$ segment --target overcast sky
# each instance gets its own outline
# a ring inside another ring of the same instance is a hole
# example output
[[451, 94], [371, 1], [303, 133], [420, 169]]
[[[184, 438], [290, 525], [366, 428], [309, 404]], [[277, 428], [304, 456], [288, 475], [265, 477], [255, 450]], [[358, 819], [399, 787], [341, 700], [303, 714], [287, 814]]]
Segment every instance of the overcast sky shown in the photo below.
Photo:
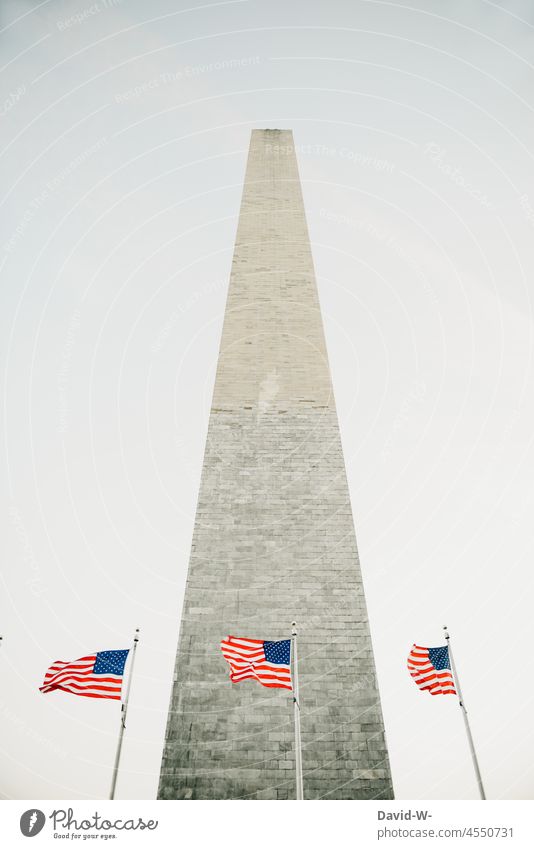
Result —
[[534, 239], [534, 12], [528, 0], [501, 2], [240, 0], [222, 3], [125, 0], [3, 0], [0, 14], [2, 149], [1, 321], [4, 419], [2, 515], [5, 527], [0, 622], [0, 794], [5, 798], [103, 798], [109, 790], [119, 719], [118, 703], [37, 691], [48, 664], [100, 650], [128, 648], [136, 626], [142, 629], [117, 797], [155, 797], [201, 467], [250, 130], [258, 126], [294, 130], [347, 467], [396, 795], [400, 798], [476, 798], [476, 786], [457, 701], [419, 693], [405, 669], [410, 644], [440, 645], [444, 623], [449, 626], [489, 798], [532, 798], [534, 791], [534, 683], [531, 668], [534, 542], [533, 538], [532, 247]]

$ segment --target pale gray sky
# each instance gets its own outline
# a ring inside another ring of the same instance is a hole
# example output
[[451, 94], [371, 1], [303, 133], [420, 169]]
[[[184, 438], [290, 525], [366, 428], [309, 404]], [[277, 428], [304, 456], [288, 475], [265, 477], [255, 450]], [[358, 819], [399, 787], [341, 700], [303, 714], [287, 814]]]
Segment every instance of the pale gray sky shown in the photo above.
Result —
[[118, 797], [149, 798], [155, 795], [206, 430], [249, 135], [254, 126], [294, 129], [356, 523], [396, 794], [401, 798], [474, 798], [476, 789], [459, 709], [453, 698], [432, 699], [417, 691], [404, 666], [411, 643], [440, 645], [442, 624], [450, 627], [489, 798], [532, 798], [534, 791], [533, 683], [531, 669], [533, 578], [532, 246], [534, 233], [534, 16], [530, 2], [401, 2], [249, 0], [221, 3], [119, 0], [4, 0], [1, 13], [2, 323], [5, 422], [2, 513], [5, 527], [1, 608], [0, 793], [4, 798], [99, 798], [108, 792], [119, 720], [117, 704], [37, 691], [48, 663], [97, 650], [127, 648], [137, 625], [141, 634]]

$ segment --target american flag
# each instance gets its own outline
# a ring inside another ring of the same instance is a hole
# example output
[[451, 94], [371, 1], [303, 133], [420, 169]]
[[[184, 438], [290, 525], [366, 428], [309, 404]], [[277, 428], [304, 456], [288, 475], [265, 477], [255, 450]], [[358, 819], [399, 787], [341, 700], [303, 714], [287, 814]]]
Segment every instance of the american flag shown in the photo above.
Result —
[[56, 690], [62, 690], [76, 695], [94, 698], [121, 699], [121, 692], [124, 670], [129, 650], [121, 650], [103, 651], [68, 662], [56, 661], [50, 666], [45, 675], [43, 686], [39, 688], [41, 692], [46, 693]]
[[230, 679], [234, 684], [247, 679], [254, 679], [266, 687], [292, 689], [290, 665], [291, 649], [291, 640], [273, 641], [267, 641], [229, 636], [220, 642], [223, 655], [230, 665]]
[[414, 644], [409, 654], [407, 663], [409, 672], [420, 689], [429, 691], [433, 695], [444, 694], [456, 694], [450, 663], [448, 646], [444, 646], [428, 648]]

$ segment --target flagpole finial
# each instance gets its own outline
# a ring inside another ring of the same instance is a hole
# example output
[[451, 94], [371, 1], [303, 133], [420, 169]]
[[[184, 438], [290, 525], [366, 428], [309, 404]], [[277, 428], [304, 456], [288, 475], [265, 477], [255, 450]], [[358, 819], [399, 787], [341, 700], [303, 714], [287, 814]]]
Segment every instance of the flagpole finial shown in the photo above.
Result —
[[291, 624], [292, 624], [292, 636], [297, 636], [297, 624], [294, 620]]

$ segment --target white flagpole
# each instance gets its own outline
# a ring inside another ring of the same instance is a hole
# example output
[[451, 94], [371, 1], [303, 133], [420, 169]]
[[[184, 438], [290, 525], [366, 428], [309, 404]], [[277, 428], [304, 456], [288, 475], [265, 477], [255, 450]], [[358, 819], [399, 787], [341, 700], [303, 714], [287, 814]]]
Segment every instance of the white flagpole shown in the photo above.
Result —
[[300, 712], [299, 687], [298, 670], [297, 629], [296, 622], [292, 622], [292, 645], [293, 673], [292, 679], [293, 683], [294, 718], [295, 726], [295, 755], [296, 777], [296, 796], [297, 800], [303, 800], [303, 794], [302, 756], [301, 745]]
[[452, 674], [454, 679], [455, 685], [464, 722], [468, 740], [473, 763], [481, 799], [485, 800], [486, 798], [483, 784], [470, 727], [466, 708], [463, 699], [460, 684], [453, 656], [450, 638], [446, 625], [444, 630], [448, 648]]
[[110, 800], [114, 799], [122, 746], [123, 738], [125, 727], [128, 703], [131, 686], [137, 644], [139, 639], [139, 630], [137, 627], [134, 638], [129, 673], [125, 699], [121, 706], [121, 719], [118, 743], [115, 759], [110, 794]]

